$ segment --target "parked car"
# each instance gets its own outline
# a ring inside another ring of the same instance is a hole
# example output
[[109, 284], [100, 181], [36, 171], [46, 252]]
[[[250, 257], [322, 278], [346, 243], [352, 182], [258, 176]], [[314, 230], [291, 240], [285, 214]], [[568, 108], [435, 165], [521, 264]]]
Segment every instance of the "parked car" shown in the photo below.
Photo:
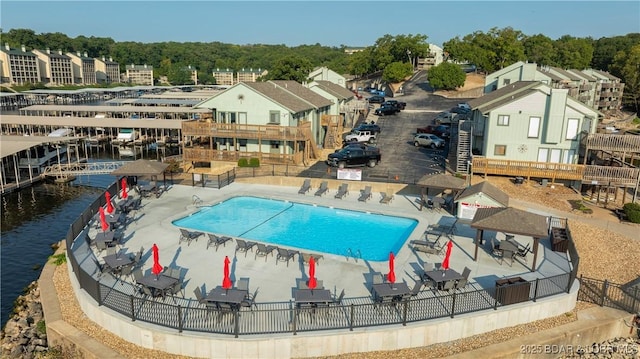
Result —
[[443, 139], [446, 139], [450, 137], [450, 127], [445, 125], [428, 125], [428, 126], [417, 128], [417, 133], [430, 133], [435, 135]]
[[374, 114], [378, 116], [395, 115], [398, 111], [395, 107], [389, 106], [382, 106], [376, 109], [375, 108]]
[[425, 133], [420, 133], [415, 135], [414, 140], [414, 146], [418, 147], [422, 146], [434, 148], [440, 148], [445, 146], [445, 140], [433, 134]]
[[372, 123], [363, 123], [354, 128], [354, 130], [361, 131], [370, 131], [376, 133], [380, 133], [381, 131], [381, 129], [379, 125]]
[[342, 150], [337, 150], [333, 153], [328, 155], [326, 163], [330, 166], [341, 168], [356, 166], [363, 166], [374, 167], [381, 161], [381, 155], [380, 151], [377, 147], [360, 144], [353, 144], [346, 146]]
[[381, 104], [383, 106], [388, 105], [394, 107], [398, 109], [398, 112], [405, 109], [407, 103], [395, 100], [388, 100]]
[[450, 111], [451, 113], [462, 114], [469, 114], [471, 111], [469, 109], [461, 107], [453, 107]]
[[370, 97], [367, 99], [369, 103], [381, 103], [385, 102], [385, 98], [384, 97], [379, 95], [375, 95], [375, 96]]
[[454, 119], [457, 114], [448, 111], [444, 111], [440, 113], [435, 117], [434, 122], [437, 124], [450, 124]]
[[344, 136], [344, 142], [367, 142], [371, 143], [375, 142], [377, 135], [378, 134], [372, 131], [358, 130], [353, 130]]

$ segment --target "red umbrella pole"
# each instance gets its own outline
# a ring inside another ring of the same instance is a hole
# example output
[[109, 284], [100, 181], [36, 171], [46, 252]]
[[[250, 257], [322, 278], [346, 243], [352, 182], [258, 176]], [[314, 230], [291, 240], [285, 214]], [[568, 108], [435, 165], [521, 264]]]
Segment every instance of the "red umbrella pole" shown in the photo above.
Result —
[[387, 280], [391, 283], [395, 283], [395, 277], [394, 264], [394, 260], [395, 258], [393, 252], [390, 252], [389, 257], [389, 272], [387, 276]]

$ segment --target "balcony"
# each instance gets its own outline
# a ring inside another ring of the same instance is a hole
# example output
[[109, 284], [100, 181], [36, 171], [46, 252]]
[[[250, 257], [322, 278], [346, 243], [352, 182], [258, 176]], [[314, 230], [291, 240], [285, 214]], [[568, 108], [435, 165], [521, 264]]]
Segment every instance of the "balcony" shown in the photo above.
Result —
[[232, 124], [222, 123], [214, 123], [199, 121], [182, 122], [182, 132], [184, 136], [204, 136], [222, 138], [251, 139], [277, 140], [294, 141], [305, 141], [310, 140], [310, 123], [306, 121], [299, 126], [263, 125]]
[[262, 164], [299, 164], [303, 163], [303, 152], [299, 151], [293, 154], [279, 154], [256, 152], [248, 152], [221, 150], [216, 150], [201, 148], [185, 148], [183, 152], [183, 161], [194, 162], [204, 162], [219, 161], [236, 162], [241, 158], [258, 158]]

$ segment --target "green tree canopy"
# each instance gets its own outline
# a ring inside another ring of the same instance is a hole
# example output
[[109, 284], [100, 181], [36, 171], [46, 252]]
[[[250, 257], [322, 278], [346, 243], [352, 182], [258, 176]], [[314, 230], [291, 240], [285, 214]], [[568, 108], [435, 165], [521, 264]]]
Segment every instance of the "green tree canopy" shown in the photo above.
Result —
[[580, 70], [588, 68], [590, 66], [593, 55], [593, 41], [589, 38], [576, 38], [568, 35], [564, 35], [554, 43], [555, 53], [555, 61], [559, 67], [567, 69], [576, 69]]
[[459, 65], [447, 62], [445, 62], [431, 68], [428, 73], [428, 80], [430, 85], [435, 89], [453, 90], [464, 85], [466, 77], [466, 75]]
[[640, 44], [639, 44], [630, 48], [628, 52], [620, 51], [615, 55], [612, 69], [616, 72], [620, 73], [625, 80], [625, 86], [624, 90], [625, 102], [635, 108], [636, 113], [639, 113], [640, 109], [639, 105], [640, 103]]
[[554, 66], [555, 64], [553, 59], [554, 47], [554, 41], [545, 35], [538, 34], [525, 38], [523, 41], [523, 45], [526, 59], [531, 62], [534, 62], [539, 65]]
[[311, 61], [306, 58], [298, 56], [286, 56], [276, 61], [266, 76], [266, 80], [293, 80], [301, 83], [306, 81], [310, 72], [313, 68]]
[[393, 62], [385, 67], [383, 71], [382, 77], [384, 81], [391, 83], [396, 83], [402, 81], [413, 73], [413, 67], [411, 63], [405, 62]]
[[444, 49], [449, 55], [451, 59], [461, 62], [468, 62], [474, 64], [482, 69], [486, 72], [493, 72], [518, 61], [525, 59], [524, 47], [522, 43], [524, 37], [523, 33], [510, 27], [502, 29], [492, 28], [486, 33], [479, 31], [473, 33], [465, 36], [461, 39], [457, 37], [444, 43]]

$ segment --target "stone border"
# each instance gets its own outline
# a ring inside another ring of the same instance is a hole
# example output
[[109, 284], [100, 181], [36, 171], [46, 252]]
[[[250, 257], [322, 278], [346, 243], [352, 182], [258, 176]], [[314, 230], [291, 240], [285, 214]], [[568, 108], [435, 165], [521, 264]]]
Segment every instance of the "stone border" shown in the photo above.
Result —
[[[53, 279], [56, 266], [47, 260], [45, 264], [38, 280], [41, 296], [41, 302], [44, 314], [48, 344], [50, 348], [58, 346], [62, 347], [65, 352], [75, 353], [77, 357], [93, 359], [100, 359], [104, 358], [111, 359], [123, 359], [125, 358], [109, 347], [91, 337], [64, 320], [62, 316], [61, 309]], [[54, 254], [66, 254], [66, 249], [65, 240], [59, 241], [59, 246]]]

